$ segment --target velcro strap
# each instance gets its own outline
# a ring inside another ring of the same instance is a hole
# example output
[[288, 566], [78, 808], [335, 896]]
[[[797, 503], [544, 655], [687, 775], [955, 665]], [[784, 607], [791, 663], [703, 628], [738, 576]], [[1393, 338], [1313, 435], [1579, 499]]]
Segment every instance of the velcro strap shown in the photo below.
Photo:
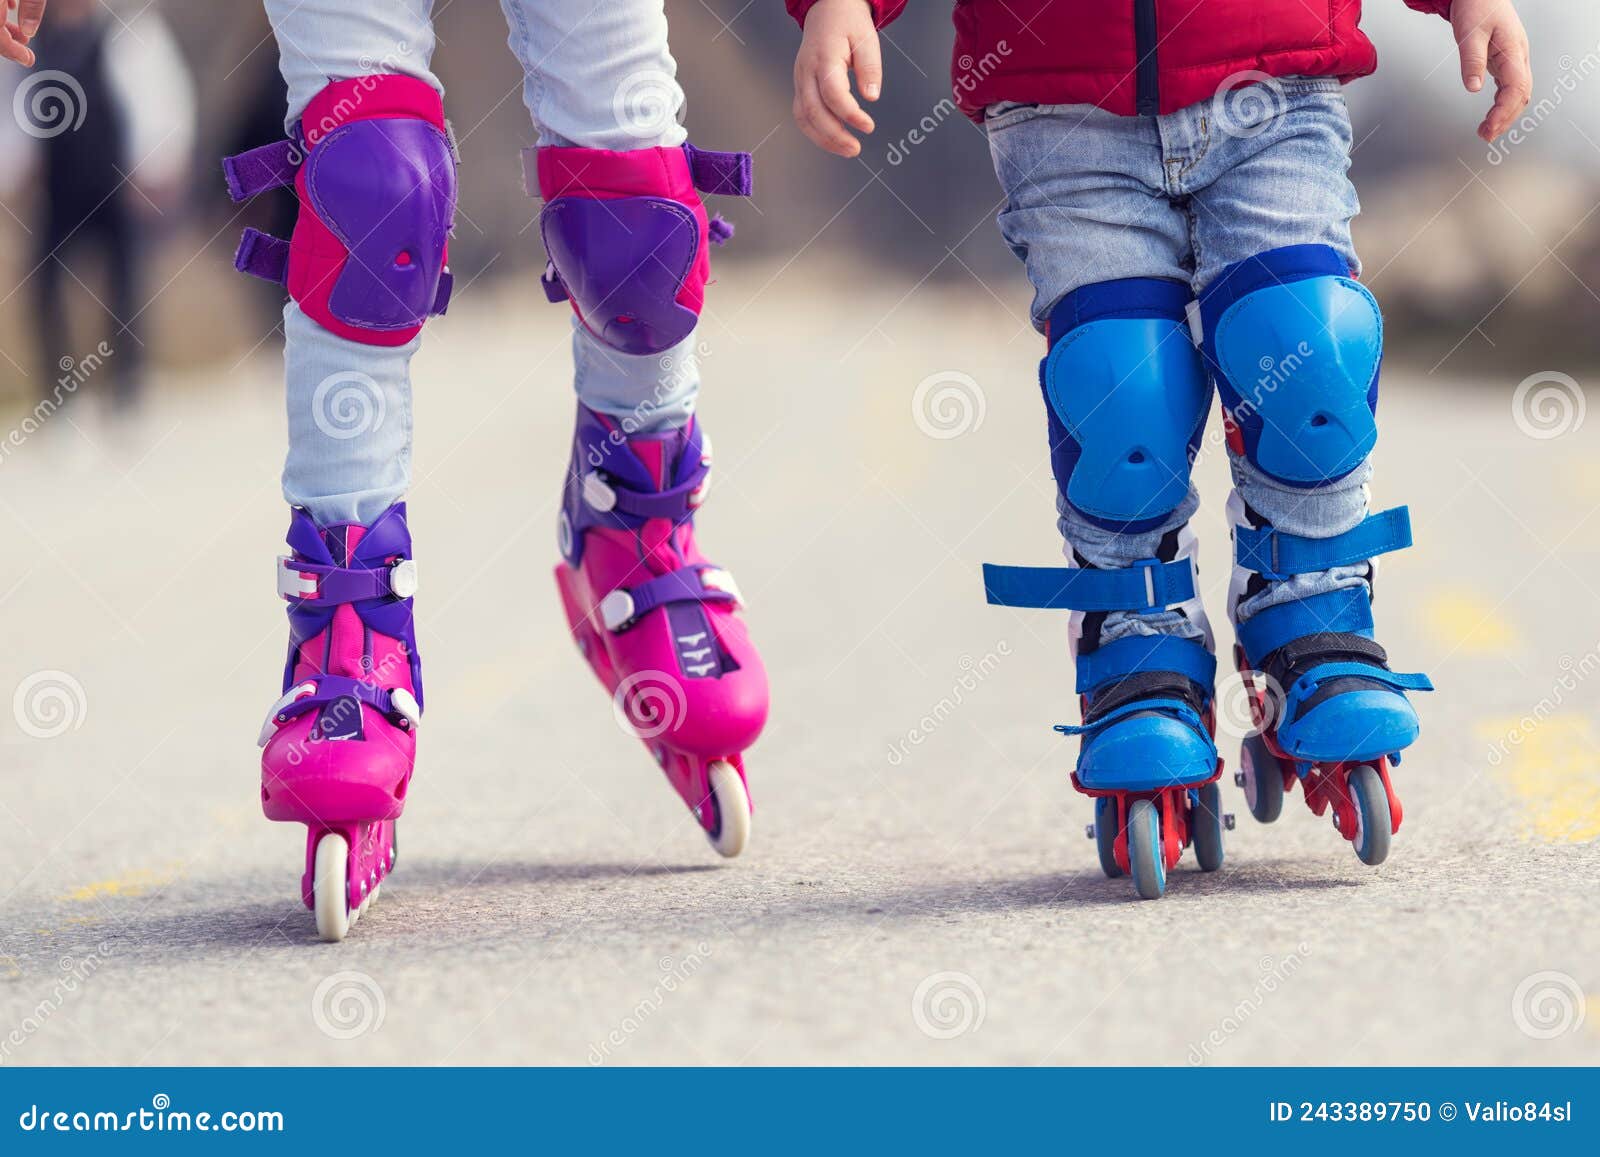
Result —
[[1435, 690], [1426, 674], [1394, 672], [1383, 668], [1357, 662], [1334, 662], [1313, 667], [1297, 679], [1288, 694], [1291, 701], [1298, 702], [1308, 697], [1320, 683], [1337, 678], [1354, 677], [1370, 680], [1402, 690], [1425, 692]]
[[552, 304], [567, 301], [569, 296], [554, 267], [553, 263], [549, 263], [540, 278], [540, 283], [547, 299]]
[[233, 260], [238, 271], [282, 285], [286, 283], [290, 246], [288, 242], [261, 232], [252, 227], [246, 227]]
[[634, 587], [614, 590], [601, 601], [600, 612], [607, 630], [618, 632], [625, 630], [657, 607], [676, 602], [717, 603], [736, 603], [741, 601], [737, 586], [727, 572], [712, 566], [688, 567], [656, 577]]
[[421, 708], [413, 694], [402, 687], [387, 689], [367, 681], [339, 675], [319, 674], [292, 688], [270, 709], [258, 740], [258, 745], [264, 746], [277, 727], [311, 711], [347, 698], [369, 706], [396, 725], [413, 730], [420, 724]]
[[751, 154], [746, 152], [722, 152], [699, 149], [686, 141], [684, 147], [689, 163], [691, 177], [695, 186], [700, 192], [711, 195], [750, 196], [753, 191], [753, 163]]
[[310, 606], [334, 606], [378, 598], [410, 598], [416, 591], [416, 566], [414, 560], [404, 559], [384, 569], [345, 568], [315, 563], [280, 555], [277, 577], [279, 595], [289, 600]]
[[1076, 662], [1077, 678], [1076, 691], [1080, 694], [1089, 694], [1108, 683], [1140, 672], [1174, 672], [1188, 678], [1209, 691], [1215, 679], [1216, 659], [1203, 645], [1196, 641], [1169, 635], [1126, 636], [1079, 657]]
[[1328, 592], [1301, 600], [1278, 604], [1260, 611], [1237, 627], [1237, 638], [1251, 664], [1258, 664], [1277, 649], [1294, 640], [1308, 636], [1327, 633], [1371, 634], [1373, 626], [1369, 596], [1363, 586]]
[[1174, 699], [1153, 698], [1129, 703], [1083, 725], [1055, 725], [1054, 730], [1068, 736], [1092, 734], [1127, 716], [1157, 711], [1172, 715], [1198, 729], [1203, 729], [1204, 725], [1195, 711], [1188, 703]]
[[296, 142], [287, 139], [256, 148], [224, 159], [222, 164], [229, 195], [234, 202], [242, 202], [268, 190], [292, 184], [304, 154]]
[[1271, 580], [1343, 566], [1359, 565], [1376, 556], [1409, 547], [1413, 541], [1408, 507], [1401, 506], [1370, 516], [1349, 531], [1327, 538], [1309, 538], [1276, 531], [1270, 527], [1256, 528], [1240, 527], [1235, 529], [1235, 557], [1238, 564]]
[[664, 518], [676, 521], [687, 517], [697, 508], [696, 494], [704, 491], [709, 468], [703, 465], [686, 481], [663, 491], [641, 491], [618, 485], [594, 472], [583, 477], [582, 494], [587, 505], [602, 513], [614, 512], [637, 518]]
[[1196, 598], [1195, 572], [1190, 559], [1170, 563], [1150, 558], [1121, 569], [1015, 567], [983, 564], [986, 599], [992, 605], [1084, 611], [1159, 611]]

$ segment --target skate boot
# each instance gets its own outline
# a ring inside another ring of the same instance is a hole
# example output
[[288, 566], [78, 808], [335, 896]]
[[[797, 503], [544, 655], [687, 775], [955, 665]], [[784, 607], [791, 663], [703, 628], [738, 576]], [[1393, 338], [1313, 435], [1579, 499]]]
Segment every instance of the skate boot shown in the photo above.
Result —
[[1272, 530], [1236, 496], [1230, 505], [1236, 556], [1234, 614], [1242, 598], [1297, 575], [1343, 567], [1366, 567], [1367, 583], [1268, 606], [1237, 626], [1236, 664], [1248, 687], [1255, 731], [1245, 739], [1236, 780], [1244, 789], [1253, 816], [1268, 823], [1280, 815], [1285, 790], [1299, 782], [1310, 810], [1320, 817], [1331, 809], [1333, 824], [1365, 864], [1383, 863], [1404, 814], [1389, 773], [1419, 734], [1418, 718], [1405, 692], [1433, 690], [1426, 675], [1391, 672], [1385, 649], [1375, 641], [1369, 591], [1375, 556], [1411, 545], [1409, 514], [1405, 506], [1369, 516], [1352, 531], [1327, 539], [1304, 538]]
[[[1237, 628], [1236, 660], [1250, 690], [1257, 733], [1245, 742], [1240, 774], [1253, 814], [1264, 822], [1277, 817], [1284, 788], [1299, 780], [1316, 815], [1332, 810], [1334, 825], [1368, 865], [1383, 862], [1403, 816], [1389, 770], [1418, 734], [1418, 720], [1405, 692], [1433, 689], [1426, 676], [1393, 672], [1372, 628], [1371, 594], [1377, 556], [1411, 545], [1410, 522], [1404, 507], [1369, 516], [1367, 502], [1383, 346], [1382, 314], [1372, 293], [1352, 276], [1343, 254], [1326, 245], [1293, 245], [1268, 251], [1226, 267], [1200, 296], [1204, 354], [1220, 395], [1236, 486], [1229, 510], [1236, 553], [1229, 612]], [[1348, 529], [1322, 538], [1303, 533], [1324, 523]]]
[[305, 510], [294, 510], [287, 540], [293, 553], [278, 560], [278, 589], [289, 605], [290, 641], [282, 697], [273, 705], [262, 728], [262, 805], [268, 819], [304, 823], [308, 829], [301, 897], [314, 914], [321, 939], [339, 941], [372, 900], [396, 861], [395, 823], [402, 813], [415, 759], [416, 730], [422, 713], [422, 688], [412, 620], [416, 574], [404, 503], [393, 506], [367, 526], [350, 523], [319, 528]]
[[614, 711], [642, 739], [719, 854], [737, 856], [747, 840], [752, 815], [742, 755], [762, 731], [768, 708], [768, 681], [740, 612], [740, 596], [730, 574], [707, 561], [695, 544], [693, 519], [709, 484], [710, 454], [696, 418], [686, 428], [629, 436], [617, 421], [580, 405], [559, 527], [563, 559], [554, 572], [574, 641], [613, 698]]
[[[1096, 842], [1101, 867], [1109, 878], [1131, 875], [1136, 894], [1143, 899], [1158, 899], [1165, 891], [1167, 874], [1192, 844], [1199, 868], [1214, 872], [1223, 862], [1223, 828], [1232, 821], [1222, 813], [1217, 782], [1222, 766], [1213, 738], [1215, 659], [1203, 641], [1166, 634], [1132, 634], [1101, 645], [1087, 632], [1075, 635], [1077, 685], [1084, 724], [1055, 726], [1062, 735], [1081, 737], [1073, 787], [1094, 799], [1094, 821], [1086, 831]], [[1154, 613], [1196, 602], [1192, 561], [1187, 557], [1167, 563], [1155, 558], [1127, 569], [984, 567], [987, 600], [994, 605], [1100, 612], [1123, 611]]]

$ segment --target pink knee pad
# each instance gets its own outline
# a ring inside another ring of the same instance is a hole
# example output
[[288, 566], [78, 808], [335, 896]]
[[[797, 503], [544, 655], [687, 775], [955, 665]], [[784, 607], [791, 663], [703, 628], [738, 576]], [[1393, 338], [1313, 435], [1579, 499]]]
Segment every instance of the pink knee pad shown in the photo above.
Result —
[[570, 300], [580, 320], [597, 338], [621, 352], [638, 355], [661, 353], [684, 339], [696, 325], [709, 276], [709, 244], [721, 244], [732, 236], [733, 227], [719, 218], [709, 219], [699, 193], [748, 196], [752, 190], [750, 154], [709, 152], [689, 145], [621, 151], [551, 147], [524, 150], [526, 185], [547, 201], [540, 217], [541, 235], [550, 261], [542, 281], [550, 301]]
[[339, 337], [367, 344], [395, 347], [413, 339], [428, 316], [445, 312], [452, 285], [445, 254], [456, 203], [456, 157], [438, 93], [426, 83], [406, 76], [380, 75], [331, 82], [307, 104], [294, 138], [225, 159], [224, 170], [233, 200], [242, 201], [270, 188], [293, 184], [301, 209], [289, 242], [247, 228], [234, 259], [237, 269], [281, 284], [307, 315]]

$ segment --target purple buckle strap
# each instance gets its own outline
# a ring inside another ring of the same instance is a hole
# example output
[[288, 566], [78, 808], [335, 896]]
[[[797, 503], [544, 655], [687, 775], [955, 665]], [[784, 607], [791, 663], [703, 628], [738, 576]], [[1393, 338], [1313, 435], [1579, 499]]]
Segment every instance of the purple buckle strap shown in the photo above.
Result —
[[740, 196], [747, 197], [753, 194], [753, 162], [751, 154], [746, 152], [723, 152], [700, 149], [685, 141], [684, 147], [689, 163], [691, 176], [697, 189], [709, 195]]
[[[636, 586], [612, 591], [601, 601], [600, 610], [605, 627], [614, 633], [625, 630], [656, 608], [672, 603], [736, 603], [740, 601], [731, 577], [719, 568], [706, 565], [686, 568], [658, 576]], [[709, 576], [716, 585], [706, 585]]]
[[326, 607], [380, 598], [408, 599], [415, 594], [417, 583], [415, 562], [404, 558], [387, 567], [375, 569], [342, 567], [322, 564], [285, 556], [279, 559], [278, 593], [293, 603]]
[[231, 199], [237, 203], [245, 201], [263, 192], [292, 184], [305, 153], [297, 141], [286, 139], [225, 158], [222, 163], [226, 182]]
[[585, 502], [590, 508], [602, 514], [613, 514], [645, 519], [662, 518], [681, 521], [691, 516], [698, 504], [692, 500], [696, 492], [702, 490], [710, 467], [702, 465], [687, 480], [663, 491], [643, 491], [605, 479], [596, 474], [585, 475], [582, 492]]
[[267, 724], [282, 725], [307, 712], [326, 707], [342, 699], [352, 699], [375, 710], [396, 726], [413, 730], [420, 722], [421, 712], [416, 700], [403, 688], [386, 689], [372, 683], [346, 676], [316, 675], [291, 690], [290, 695], [307, 683], [315, 685], [313, 691], [277, 705]]

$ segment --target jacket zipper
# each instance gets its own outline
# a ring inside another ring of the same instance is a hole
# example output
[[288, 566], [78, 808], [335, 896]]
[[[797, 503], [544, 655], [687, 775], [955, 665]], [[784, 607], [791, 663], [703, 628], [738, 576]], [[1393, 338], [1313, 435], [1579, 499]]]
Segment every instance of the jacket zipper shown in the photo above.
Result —
[[1134, 0], [1134, 16], [1137, 60], [1136, 71], [1136, 113], [1143, 116], [1156, 116], [1159, 112], [1160, 101], [1157, 44], [1156, 0]]

